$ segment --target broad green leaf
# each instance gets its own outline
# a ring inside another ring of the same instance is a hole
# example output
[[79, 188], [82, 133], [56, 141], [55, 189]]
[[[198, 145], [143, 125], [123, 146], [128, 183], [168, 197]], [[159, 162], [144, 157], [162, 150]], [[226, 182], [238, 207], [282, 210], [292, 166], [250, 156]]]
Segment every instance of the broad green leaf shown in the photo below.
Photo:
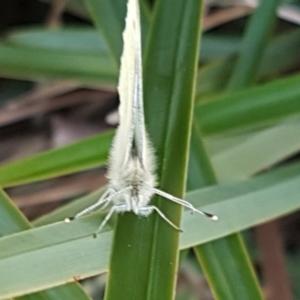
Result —
[[[28, 293], [72, 281], [74, 276], [87, 277], [107, 271], [107, 267], [112, 236], [111, 230], [102, 233], [95, 239], [91, 237], [102, 221], [98, 213], [69, 223], [62, 222], [26, 231], [5, 237], [0, 239], [0, 289], [1, 293], [0, 299], [6, 299], [10, 297], [15, 297], [26, 292]], [[212, 222], [197, 215], [193, 215], [188, 211], [184, 212], [182, 226], [183, 230], [180, 241], [180, 249], [184, 249], [199, 245], [287, 214], [300, 208], [299, 192], [300, 178], [300, 165], [296, 164], [268, 174], [259, 176], [253, 179], [243, 182], [227, 184], [197, 190], [187, 194], [186, 199], [192, 203], [198, 208], [216, 213], [219, 217], [219, 222]], [[151, 222], [150, 219], [144, 220], [136, 218], [138, 223]], [[14, 278], [13, 282], [10, 278]]]

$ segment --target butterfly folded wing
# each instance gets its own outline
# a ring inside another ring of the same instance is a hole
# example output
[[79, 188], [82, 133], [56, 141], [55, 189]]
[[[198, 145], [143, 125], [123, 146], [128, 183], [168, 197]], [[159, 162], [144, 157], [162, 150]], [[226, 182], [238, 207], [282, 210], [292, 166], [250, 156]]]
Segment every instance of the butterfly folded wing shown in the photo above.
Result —
[[146, 132], [144, 117], [143, 100], [142, 69], [141, 39], [140, 16], [138, 0], [129, 0], [126, 21], [126, 25], [123, 34], [124, 45], [121, 60], [119, 83], [118, 88], [120, 100], [119, 112], [120, 120], [118, 128], [111, 148], [108, 177], [112, 185], [123, 187], [122, 181], [129, 177], [130, 173], [136, 172], [137, 180], [140, 176], [142, 181], [146, 182], [151, 187], [155, 185], [155, 160], [153, 148]]

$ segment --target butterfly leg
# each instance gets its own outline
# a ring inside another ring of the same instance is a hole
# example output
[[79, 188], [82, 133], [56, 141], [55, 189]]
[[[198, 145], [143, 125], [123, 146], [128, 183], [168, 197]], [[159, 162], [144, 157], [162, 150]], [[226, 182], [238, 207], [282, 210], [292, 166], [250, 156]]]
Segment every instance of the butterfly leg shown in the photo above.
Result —
[[127, 210], [126, 209], [126, 205], [114, 205], [108, 213], [102, 222], [99, 227], [93, 235], [94, 238], [96, 238], [98, 233], [100, 233], [106, 224], [112, 216], [114, 212], [123, 211]]
[[181, 232], [183, 231], [179, 228], [164, 215], [156, 206], [146, 206], [144, 207], [140, 207], [139, 209], [142, 213], [144, 210], [144, 212], [146, 216], [148, 215], [154, 210], [159, 214], [162, 219], [163, 219], [175, 229]]
[[[130, 189], [131, 189], [131, 187], [127, 187], [118, 191], [116, 191], [113, 189], [109, 188], [101, 197], [97, 202], [78, 213], [73, 217], [65, 219], [65, 222], [69, 222], [75, 219], [91, 212], [103, 204], [104, 204], [104, 208], [105, 207], [111, 202], [113, 198], [120, 194], [121, 194]], [[111, 196], [110, 194], [113, 192], [113, 193]]]
[[[99, 209], [101, 211], [105, 209], [110, 203], [113, 198], [111, 200], [102, 202], [105, 204]], [[111, 192], [113, 193], [113, 197], [117, 195], [118, 194], [116, 190], [112, 188], [110, 188]], [[99, 205], [101, 205], [100, 203]]]
[[186, 201], [182, 199], [176, 197], [158, 189], [154, 188], [152, 188], [152, 189], [154, 193], [172, 201], [186, 207], [190, 209], [194, 212], [196, 212], [205, 216], [213, 220], [218, 220], [218, 218], [217, 216], [200, 210], [196, 209], [193, 205]]
[[109, 198], [110, 198], [109, 194], [110, 194], [112, 190], [111, 189], [107, 189], [96, 203], [86, 208], [78, 213], [74, 216], [70, 218], [66, 218], [65, 221], [65, 222], [69, 222], [77, 218], [89, 213], [95, 209], [97, 207], [108, 201], [108, 202], [110, 201]]

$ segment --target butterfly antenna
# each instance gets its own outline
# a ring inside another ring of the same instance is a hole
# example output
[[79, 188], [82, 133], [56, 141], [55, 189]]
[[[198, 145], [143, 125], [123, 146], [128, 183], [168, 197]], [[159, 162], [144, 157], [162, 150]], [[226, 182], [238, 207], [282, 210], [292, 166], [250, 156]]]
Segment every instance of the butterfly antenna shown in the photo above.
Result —
[[208, 218], [212, 219], [212, 220], [216, 221], [218, 220], [218, 216], [205, 212], [195, 209], [195, 211], [207, 217]]

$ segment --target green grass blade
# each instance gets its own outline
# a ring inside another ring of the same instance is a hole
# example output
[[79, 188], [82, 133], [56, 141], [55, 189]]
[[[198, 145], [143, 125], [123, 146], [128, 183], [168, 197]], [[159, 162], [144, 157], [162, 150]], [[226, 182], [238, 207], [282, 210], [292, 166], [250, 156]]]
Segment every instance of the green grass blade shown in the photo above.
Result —
[[[193, 219], [187, 212], [184, 213], [183, 224], [184, 233], [181, 238], [181, 248], [186, 248], [200, 244], [231, 234], [289, 213], [299, 209], [298, 185], [300, 164], [295, 165], [283, 168], [265, 175], [261, 175], [244, 182], [224, 184], [194, 191], [188, 193], [186, 199], [198, 207], [202, 207], [207, 211], [215, 212], [220, 218], [218, 222], [208, 222], [202, 218]], [[201, 239], [200, 243], [193, 243], [197, 239]], [[189, 232], [185, 232], [188, 228]]]
[[227, 90], [231, 90], [240, 89], [248, 85], [256, 79], [256, 77], [261, 59], [273, 27], [277, 14], [277, 8], [281, 1], [282, 0], [270, 0], [268, 1], [260, 1], [260, 4], [252, 16], [244, 36], [238, 58], [227, 88]]
[[257, 299], [263, 299], [249, 259], [243, 242], [239, 234], [233, 234], [226, 237], [194, 248], [196, 256], [201, 263], [204, 272], [207, 277], [208, 281], [212, 288], [215, 299], [243, 299], [248, 300]]
[[[85, 274], [85, 277], [97, 274], [99, 270], [91, 271], [96, 261], [98, 266], [98, 262], [105, 258], [105, 264], [100, 271], [104, 272], [108, 258], [109, 250], [107, 247], [109, 240], [102, 237], [94, 240], [91, 235], [86, 236], [85, 242], [83, 237], [76, 242], [85, 243], [85, 247], [78, 247], [78, 243], [75, 242], [74, 235], [67, 235], [71, 232], [65, 231], [63, 227], [61, 233], [57, 232], [45, 232], [39, 237], [40, 241], [44, 240], [44, 253], [39, 253], [42, 249], [38, 247], [33, 251], [31, 251], [35, 245], [29, 245], [32, 237], [28, 240], [21, 237], [18, 247], [20, 252], [12, 255], [9, 254], [10, 250], [5, 251], [5, 248], [1, 248], [1, 254], [6, 256], [6, 263], [12, 262], [10, 270], [14, 276], [8, 277], [3, 273], [4, 277], [1, 276], [1, 288], [0, 299], [5, 299], [50, 288], [59, 285], [75, 281], [75, 279], [81, 279], [81, 274]], [[27, 273], [23, 273], [23, 268], [26, 261], [30, 262], [33, 269], [31, 274]], [[72, 264], [79, 267], [78, 269], [64, 264], [72, 257]], [[84, 228], [81, 224], [77, 224], [77, 237]], [[101, 250], [101, 259], [99, 259], [99, 254], [95, 249], [99, 247], [108, 249], [105, 251]], [[17, 277], [18, 283], [13, 283], [10, 278], [16, 278], [21, 272], [23, 276]], [[99, 224], [99, 217], [95, 221], [93, 231]], [[8, 244], [6, 249], [12, 249], [16, 244]], [[67, 240], [73, 240], [73, 243], [68, 243]], [[47, 263], [48, 258], [50, 258], [51, 264]], [[35, 233], [35, 229], [27, 232]], [[53, 234], [57, 235], [53, 241]], [[64, 221], [61, 225], [67, 225]], [[88, 262], [86, 258], [93, 260]], [[103, 243], [97, 244], [100, 240]], [[64, 238], [65, 243], [61, 242]], [[85, 266], [82, 270], [83, 264]]]
[[78, 283], [69, 283], [61, 286], [48, 289], [41, 292], [38, 292], [27, 295], [14, 298], [14, 300], [55, 300], [59, 299], [68, 300], [91, 300], [91, 299], [85, 292]]
[[238, 135], [221, 136], [207, 141], [208, 148], [211, 155], [211, 159], [218, 178], [221, 182], [227, 182], [237, 180], [244, 180], [259, 172], [269, 168], [273, 165], [299, 152], [300, 148], [300, 141], [298, 138], [300, 135], [300, 120], [293, 120], [293, 121], [281, 123], [275, 126], [257, 131], [253, 131]]
[[[298, 137], [300, 134], [300, 121], [280, 124], [274, 127], [264, 129], [264, 130], [245, 133], [241, 135], [226, 136], [213, 139], [206, 141], [213, 165], [216, 174], [211, 174], [211, 176], [203, 178], [203, 172], [198, 172], [199, 163], [192, 163], [199, 160], [199, 155], [193, 155], [202, 149], [205, 150], [200, 140], [192, 137], [191, 148], [197, 148], [190, 153], [188, 181], [186, 189], [190, 191], [198, 187], [201, 182], [208, 184], [214, 182], [216, 176], [221, 182], [225, 182], [237, 180], [244, 180], [261, 171], [298, 152], [300, 148], [300, 141]], [[91, 205], [97, 201], [100, 197], [100, 190], [93, 193], [69, 204], [45, 216], [34, 222], [36, 226], [44, 225], [62, 220], [82, 210], [87, 206]], [[201, 164], [200, 167], [204, 168], [206, 174], [211, 168], [210, 164]], [[272, 153], [268, 152], [270, 148], [273, 149]], [[251, 154], [256, 153], [255, 157]], [[192, 134], [195, 135], [195, 129]], [[244, 157], [248, 157], [247, 161]]]
[[119, 64], [119, 59], [121, 55], [122, 49], [122, 40], [121, 36], [124, 26], [125, 22], [126, 8], [126, 1], [122, 0], [107, 1], [105, 0], [85, 0], [86, 5], [89, 12], [96, 26], [104, 37], [114, 59], [115, 63], [116, 69]]
[[[13, 61], [12, 69], [7, 67], [1, 69], [2, 76], [13, 76], [17, 78], [27, 78], [31, 79], [46, 78], [53, 79], [64, 78], [70, 80], [77, 80], [83, 83], [96, 84], [100, 83], [115, 87], [117, 82], [116, 71], [109, 53], [100, 36], [94, 29], [88, 28], [65, 28], [54, 31], [41, 27], [15, 31], [8, 36], [3, 46], [13, 47], [13, 52], [2, 59], [10, 61], [10, 55], [19, 55], [24, 50], [24, 59], [31, 61], [31, 67], [26, 74], [27, 67], [26, 62], [22, 60], [22, 56]], [[267, 48], [260, 67], [259, 75], [264, 77], [272, 75], [292, 67], [299, 62], [298, 50], [299, 48], [299, 30], [295, 30], [287, 34], [282, 35], [273, 40]], [[197, 96], [217, 91], [224, 87], [232, 70], [235, 59], [232, 57], [205, 67], [199, 70], [197, 89]], [[55, 73], [47, 68], [49, 60], [53, 65], [58, 66]], [[42, 67], [38, 66], [34, 59], [37, 54], [42, 63]], [[65, 56], [69, 57], [68, 64], [60, 64], [64, 61]], [[31, 55], [28, 48], [32, 48], [35, 56]], [[83, 61], [86, 65], [84, 70], [82, 66]], [[290, 55], [283, 55], [283, 53], [290, 53]], [[105, 71], [106, 65], [108, 65], [107, 71]], [[94, 68], [95, 63], [98, 69]], [[206, 45], [204, 41], [201, 45]]]
[[[269, 77], [271, 75], [276, 76], [284, 71], [288, 71], [298, 64], [300, 59], [299, 52], [296, 50], [299, 49], [300, 43], [299, 37], [300, 33], [299, 27], [289, 32], [282, 34], [275, 38], [267, 45], [263, 55], [263, 58], [259, 66], [258, 75], [258, 79], [263, 78]], [[284, 54], [289, 53], [289, 56]]]
[[231, 131], [240, 131], [251, 128], [255, 128], [277, 122], [285, 118], [296, 116], [300, 114], [300, 103], [299, 99], [300, 93], [300, 84], [299, 86], [300, 75], [299, 74], [282, 79], [279, 79], [270, 83], [245, 89], [238, 91], [225, 93], [214, 98], [215, 100], [196, 105], [195, 115], [201, 126], [202, 131], [205, 136], [219, 134]]
[[84, 0], [70, 0], [66, 2], [65, 6], [67, 11], [69, 11], [69, 12], [87, 19], [90, 17], [85, 5]]
[[[63, 284], [73, 280], [73, 276], [77, 275], [83, 278], [104, 272], [107, 268], [112, 236], [112, 231], [102, 232], [95, 240], [91, 237], [102, 221], [98, 213], [67, 224], [62, 222], [26, 231], [5, 237], [0, 239], [0, 266], [1, 270], [0, 277], [0, 300], [15, 297], [26, 292], [30, 293], [48, 287]], [[259, 176], [247, 181], [211, 187], [194, 191], [186, 195], [186, 199], [199, 208], [216, 213], [221, 219], [217, 222], [209, 222], [208, 220], [195, 215], [191, 215], [189, 211], [184, 212], [182, 225], [183, 231], [180, 241], [180, 249], [190, 248], [256, 225], [300, 209], [299, 191], [300, 179], [300, 163], [268, 174]], [[13, 282], [8, 278], [14, 278]]]
[[[296, 29], [275, 38], [267, 45], [261, 62], [259, 67], [258, 74], [258, 79], [264, 79], [272, 77], [277, 77], [279, 73], [290, 70], [292, 68], [300, 62], [299, 50], [300, 44], [300, 29]], [[226, 85], [228, 82], [237, 58], [234, 54], [225, 58], [223, 54], [223, 58], [208, 64], [199, 69], [197, 78], [196, 91], [196, 101], [203, 101], [203, 96], [217, 93], [225, 89]], [[211, 42], [204, 38], [201, 43], [201, 47], [204, 47]], [[285, 53], [289, 53], [289, 55], [285, 55]], [[221, 52], [224, 49], [220, 48]]]
[[112, 132], [107, 132], [107, 133], [92, 137], [62, 148], [52, 150], [24, 160], [1, 167], [0, 172], [0, 185], [4, 187], [36, 181], [82, 170], [91, 168], [105, 164], [112, 137]]
[[33, 221], [33, 225], [36, 227], [47, 225], [52, 223], [59, 222], [71, 216], [73, 216], [80, 211], [81, 211], [87, 207], [95, 203], [99, 200], [105, 189], [106, 188], [101, 188], [91, 193], [73, 201], [45, 215], [40, 217], [37, 219]]
[[[262, 299], [261, 293], [246, 251], [244, 247], [243, 242], [238, 234], [232, 234], [231, 236], [220, 239], [193, 248], [211, 287], [213, 293], [216, 299]], [[217, 180], [214, 172], [210, 164], [209, 158], [203, 143], [200, 130], [195, 123], [194, 132], [192, 136], [193, 141], [192, 144], [196, 144], [198, 140], [197, 146], [191, 147], [190, 164], [194, 165], [193, 174], [189, 173], [188, 182], [192, 182], [192, 188], [194, 189], [216, 184]], [[196, 182], [194, 178], [203, 178], [204, 180]], [[219, 218], [222, 218], [222, 212], [220, 212]], [[215, 214], [217, 212], [211, 211]]]
[[[30, 223], [17, 208], [13, 203], [1, 189], [0, 192], [0, 236], [3, 237], [3, 236], [33, 228]], [[22, 296], [15, 299], [18, 300], [50, 300], [63, 299], [70, 300], [75, 298], [79, 300], [86, 300], [90, 299], [85, 293], [82, 289], [79, 284], [75, 283], [71, 283], [66, 285], [54, 288], [33, 294]]]
[[[122, 39], [122, 34], [125, 22], [126, 8], [126, 1], [122, 0], [106, 1], [108, 0], [85, 0], [86, 5], [95, 24], [96, 28], [100, 31], [102, 35], [105, 39], [112, 55], [115, 61], [116, 66], [119, 66], [119, 60], [121, 56], [123, 44]], [[141, 19], [143, 35], [142, 36], [143, 44], [144, 44], [148, 31], [150, 14], [149, 10], [144, 1], [141, 1]]]
[[[184, 188], [184, 181], [187, 158], [187, 152], [192, 104], [193, 79], [195, 74], [198, 48], [200, 5], [200, 0], [194, 0], [186, 2], [180, 1], [161, 0], [156, 2], [150, 39], [147, 49], [144, 72], [144, 88], [146, 121], [150, 136], [154, 144], [158, 158], [160, 188], [178, 196], [182, 195]], [[131, 214], [119, 215], [118, 225], [116, 229], [110, 264], [110, 272], [107, 290], [106, 299], [173, 299], [178, 256], [178, 233], [156, 214], [152, 214], [149, 218], [138, 218]], [[155, 199], [154, 202], [175, 224], [179, 224], [181, 209], [163, 199]], [[175, 172], [176, 176], [169, 176]], [[181, 68], [183, 63], [186, 68]]]
[[199, 187], [215, 184], [216, 174], [212, 167], [211, 163], [208, 159], [204, 160], [203, 157], [209, 157], [205, 146], [203, 140], [199, 138], [199, 133], [200, 129], [195, 120], [193, 123], [191, 139], [190, 151], [188, 172], [187, 183], [187, 191], [191, 191], [199, 188]]
[[22, 214], [14, 204], [3, 191], [1, 188], [0, 192], [0, 196], [1, 200], [0, 203], [1, 208], [0, 213], [0, 220], [1, 224], [0, 229], [0, 236], [2, 237], [6, 235], [12, 234], [23, 230], [27, 230], [32, 228], [31, 224], [30, 223]]
[[[292, 122], [285, 122], [269, 128], [262, 129], [258, 131], [252, 131], [234, 135], [211, 137], [205, 140], [217, 175], [218, 179], [222, 181], [238, 180], [245, 179], [254, 174], [277, 163], [294, 154], [300, 149], [300, 142], [298, 138], [300, 129], [300, 124], [296, 120]], [[108, 150], [112, 137], [112, 133], [108, 133], [97, 137], [89, 138], [68, 146], [42, 153], [32, 157], [0, 167], [0, 182], [2, 186], [12, 186], [50, 178], [103, 165], [106, 163]], [[199, 174], [193, 179], [198, 184], [200, 179]], [[196, 164], [190, 164], [189, 168], [196, 168]], [[268, 152], [271, 147], [273, 149], [272, 153]], [[256, 152], [255, 159], [251, 154]], [[247, 160], [243, 159], [248, 156]]]
[[34, 48], [38, 48], [41, 50], [54, 50], [63, 52], [64, 51], [72, 53], [77, 53], [77, 55], [85, 54], [102, 55], [109, 59], [108, 49], [103, 40], [103, 39], [93, 27], [84, 26], [82, 27], [66, 27], [53, 30], [46, 27], [33, 27], [23, 28], [22, 30], [12, 31], [5, 40], [4, 44], [22, 47]]
[[[263, 297], [243, 242], [239, 234], [232, 234], [231, 236], [208, 243], [194, 248], [197, 258], [201, 263], [216, 299], [263, 299]], [[279, 3], [279, 0], [263, 1], [253, 15], [251, 19], [242, 43], [242, 47], [240, 51], [239, 56], [226, 90], [231, 90], [240, 89], [250, 84], [256, 77], [258, 70], [258, 66], [261, 60], [266, 43], [276, 17], [276, 9]], [[210, 159], [202, 154], [202, 160], [206, 162]], [[203, 138], [199, 132], [199, 139]]]
[[[252, 131], [237, 135], [221, 136], [210, 138], [205, 141], [207, 145], [218, 179], [222, 181], [238, 180], [245, 179], [254, 174], [296, 153], [300, 148], [300, 142], [298, 138], [300, 129], [300, 125], [298, 121], [287, 122], [268, 128], [257, 131]], [[107, 159], [107, 154], [112, 136], [112, 132], [98, 137], [85, 139], [72, 145], [53, 150], [4, 166], [0, 170], [0, 183], [4, 186], [12, 186], [20, 184], [28, 183], [74, 172], [84, 170], [105, 164]], [[200, 178], [198, 173], [197, 177], [193, 177], [196, 183], [199, 183]], [[190, 164], [189, 168], [196, 168], [196, 164]], [[251, 154], [255, 151], [256, 153], [255, 159]], [[271, 155], [268, 149], [273, 148]], [[66, 157], [71, 159], [66, 162]], [[248, 156], [247, 160], [243, 159]]]
[[[58, 300], [56, 299], [71, 300], [75, 300], [73, 299], [80, 300], [92, 300], [81, 287], [79, 288], [78, 289], [79, 284], [72, 282], [74, 283], [69, 283], [62, 286], [57, 287], [49, 289], [44, 291], [48, 298], [46, 299], [53, 299]], [[23, 299], [26, 300], [28, 299]]]
[[105, 51], [98, 54], [86, 52], [79, 55], [74, 51], [44, 49], [39, 47], [24, 47], [7, 43], [0, 43], [0, 76], [21, 79], [41, 80], [46, 78], [51, 79], [61, 79], [77, 81], [81, 83], [97, 84], [101, 84], [105, 86], [111, 87], [116, 85], [116, 71], [112, 65], [112, 61]]
[[[299, 86], [299, 74], [285, 79], [281, 79], [261, 86], [243, 90], [238, 92], [227, 93], [215, 97], [209, 102], [202, 104], [196, 105], [196, 116], [201, 120], [200, 124], [204, 135], [220, 134], [220, 133], [232, 130], [242, 130], [246, 128], [254, 127], [276, 121], [298, 114], [300, 110], [298, 98], [300, 93]], [[104, 78], [101, 74], [104, 65], [100, 63], [99, 55], [91, 56], [86, 61], [83, 56], [79, 59], [76, 52], [72, 53], [66, 52], [59, 54], [57, 59], [54, 64], [51, 59], [56, 56], [56, 50], [46, 50], [41, 48], [33, 49], [30, 47], [8, 46], [2, 45], [0, 48], [0, 73], [4, 72], [6, 76], [10, 75], [19, 78], [21, 73], [25, 74], [26, 79], [31, 73], [34, 78], [39, 78], [44, 77], [46, 73], [57, 78], [76, 79], [83, 82], [85, 77], [87, 81], [95, 83], [101, 81], [101, 75], [103, 78], [103, 82], [115, 86], [116, 82], [116, 72], [112, 73], [112, 69], [110, 66]]]

